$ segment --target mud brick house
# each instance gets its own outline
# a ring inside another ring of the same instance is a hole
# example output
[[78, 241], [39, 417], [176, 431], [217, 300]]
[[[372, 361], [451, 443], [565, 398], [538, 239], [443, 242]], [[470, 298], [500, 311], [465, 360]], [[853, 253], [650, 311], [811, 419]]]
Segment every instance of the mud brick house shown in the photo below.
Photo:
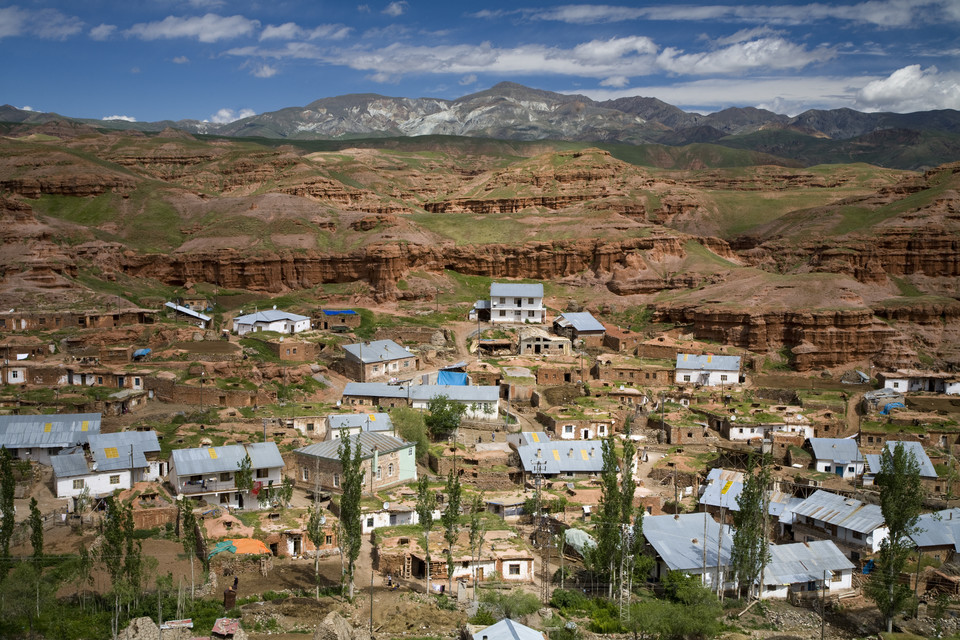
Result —
[[553, 323], [554, 332], [570, 339], [572, 343], [581, 344], [586, 347], [599, 348], [603, 346], [603, 341], [606, 329], [590, 312], [568, 312], [560, 315]]
[[[361, 468], [364, 479], [363, 492], [375, 492], [381, 489], [418, 480], [415, 456], [416, 444], [389, 435], [372, 432], [363, 432], [349, 437], [352, 447], [359, 441], [361, 452]], [[339, 452], [343, 439], [339, 438], [309, 445], [294, 451], [294, 465], [296, 470], [295, 485], [307, 491], [324, 490], [340, 491], [341, 487], [340, 480], [342, 469]]]
[[644, 406], [648, 401], [646, 395], [640, 390], [622, 385], [612, 388], [607, 391], [607, 397], [615, 401], [621, 405], [637, 405]]
[[18, 361], [29, 360], [41, 360], [51, 353], [54, 347], [47, 342], [31, 336], [9, 336], [0, 341], [0, 360]]
[[303, 362], [312, 361], [316, 359], [316, 344], [294, 340], [285, 340], [281, 338], [279, 341], [267, 341], [264, 343], [272, 355], [282, 360], [288, 361]]
[[18, 459], [35, 461], [49, 466], [51, 457], [66, 449], [87, 445], [90, 435], [99, 434], [101, 426], [101, 415], [97, 413], [80, 414], [32, 415], [0, 415], [0, 448], [6, 448]]
[[881, 543], [888, 535], [889, 531], [884, 525], [884, 521], [879, 506], [873, 505], [822, 490], [818, 490], [793, 509], [794, 521], [792, 526], [794, 540], [801, 542], [809, 542], [815, 540], [831, 540], [846, 553], [851, 560], [858, 561], [862, 555], [868, 555], [878, 551]]
[[910, 537], [914, 544], [922, 553], [931, 555], [940, 562], [948, 562], [954, 558], [960, 545], [960, 508], [949, 508], [940, 511], [921, 515], [916, 524], [916, 530]]
[[533, 323], [540, 324], [545, 321], [544, 294], [542, 284], [503, 283], [493, 282], [490, 286], [490, 322], [494, 324], [503, 323]]
[[518, 351], [520, 355], [527, 355], [554, 356], [558, 355], [569, 356], [572, 351], [571, 342], [569, 338], [551, 335], [541, 328], [537, 327], [524, 327], [519, 330]]
[[582, 379], [580, 373], [579, 367], [575, 365], [545, 365], [539, 367], [536, 372], [537, 385], [544, 386], [569, 384], [578, 382]]
[[601, 354], [597, 359], [592, 371], [593, 377], [602, 381], [614, 383], [626, 383], [647, 386], [669, 386], [673, 384], [673, 368], [653, 363], [644, 363], [635, 359], [606, 354]]
[[[920, 442], [912, 441], [887, 440], [883, 448], [892, 454], [898, 445], [902, 445], [905, 451], [913, 456], [917, 464], [922, 485], [928, 493], [939, 495], [951, 492], [952, 484], [948, 478], [940, 478], [929, 456]], [[866, 470], [863, 477], [864, 486], [873, 484], [876, 476], [881, 470], [881, 454], [866, 454]]]
[[343, 331], [355, 329], [361, 325], [361, 316], [354, 310], [321, 309], [316, 321], [316, 328], [324, 330]]
[[344, 374], [349, 378], [358, 382], [365, 382], [380, 379], [401, 377], [408, 380], [420, 367], [420, 360], [416, 355], [392, 340], [380, 340], [372, 342], [364, 342], [345, 345]]
[[265, 311], [259, 311], [255, 313], [239, 316], [233, 320], [233, 331], [239, 335], [244, 335], [251, 332], [270, 331], [286, 334], [294, 334], [309, 330], [311, 327], [310, 318], [300, 315], [274, 309]]
[[598, 440], [615, 433], [618, 421], [617, 417], [610, 413], [597, 410], [585, 410], [568, 406], [556, 406], [537, 413], [536, 420], [545, 426], [546, 430], [554, 434], [556, 439], [565, 440]]
[[129, 325], [150, 324], [154, 322], [154, 311], [145, 309], [124, 309], [114, 312], [95, 311], [57, 312], [20, 312], [14, 311], [0, 312], [0, 331], [32, 331], [57, 330], [67, 328], [111, 328]]
[[791, 447], [802, 448], [807, 439], [806, 435], [802, 433], [779, 431], [775, 431], [770, 434], [771, 448], [771, 454], [775, 460], [782, 463], [787, 461]]
[[644, 334], [632, 331], [628, 329], [622, 329], [613, 325], [605, 324], [605, 332], [603, 342], [603, 346], [617, 353], [633, 353], [637, 347], [644, 339]]
[[[169, 482], [177, 494], [184, 497], [201, 498], [213, 504], [225, 505], [234, 508], [257, 508], [259, 491], [282, 483], [284, 463], [275, 442], [268, 442], [173, 450], [170, 460]], [[254, 486], [252, 490], [237, 490], [235, 475], [246, 455], [250, 457]]]
[[670, 422], [669, 419], [662, 421], [658, 417], [653, 419], [652, 415], [648, 422], [648, 426], [652, 428], [659, 428], [664, 432], [667, 443], [672, 445], [683, 444], [706, 444], [711, 440], [711, 435], [707, 427], [700, 424], [683, 424]]

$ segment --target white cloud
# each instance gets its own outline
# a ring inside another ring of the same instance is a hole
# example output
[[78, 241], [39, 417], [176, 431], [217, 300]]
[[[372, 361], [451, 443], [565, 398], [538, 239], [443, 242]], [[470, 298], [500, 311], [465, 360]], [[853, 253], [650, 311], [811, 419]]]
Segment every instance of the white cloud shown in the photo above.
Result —
[[295, 23], [290, 22], [280, 25], [267, 25], [260, 34], [260, 41], [272, 39], [278, 39], [291, 40], [303, 38], [304, 30]]
[[781, 38], [761, 38], [745, 42], [737, 42], [728, 46], [712, 51], [688, 54], [672, 48], [665, 49], [657, 60], [659, 66], [666, 71], [678, 74], [706, 75], [715, 74], [727, 74], [756, 69], [797, 69], [805, 67], [812, 63], [824, 61], [835, 57], [836, 53], [833, 49], [824, 47], [810, 50]]
[[918, 65], [910, 65], [897, 70], [886, 78], [874, 80], [864, 85], [856, 94], [856, 107], [864, 111], [877, 111], [910, 112], [937, 109], [960, 109], [960, 73], [940, 73], [936, 67], [922, 68]]
[[368, 4], [362, 4], [357, 6], [357, 10], [362, 13], [371, 13], [371, 10]]
[[105, 24], [101, 24], [90, 29], [89, 35], [93, 40], [102, 41], [107, 39], [115, 32], [117, 28], [115, 25]]
[[31, 106], [27, 105], [23, 105], [25, 106], [19, 107], [20, 110], [33, 112], [37, 111], [36, 109]]
[[459, 85], [464, 86], [473, 84], [477, 82], [477, 78], [476, 74], [469, 74], [459, 79]]
[[116, 121], [137, 122], [136, 118], [130, 116], [122, 115], [114, 115], [110, 116], [102, 117], [102, 120], [107, 121]]
[[199, 42], [210, 43], [251, 34], [260, 27], [260, 22], [237, 15], [225, 17], [209, 13], [201, 17], [183, 17], [169, 16], [160, 22], [139, 23], [132, 26], [127, 33], [145, 40], [184, 38], [196, 38]]
[[188, 64], [190, 61], [188, 57], [186, 56], [177, 56], [172, 59], [172, 62], [176, 64]]
[[619, 87], [626, 87], [629, 83], [629, 79], [624, 76], [612, 76], [605, 79], [600, 82], [600, 86]]
[[226, 0], [188, 0], [188, 4], [193, 7], [200, 9], [213, 9], [221, 7], [227, 4]]
[[394, 17], [397, 17], [405, 13], [406, 10], [409, 5], [405, 0], [400, 0], [398, 1], [390, 2], [382, 12], [387, 15]]
[[9, 7], [0, 8], [0, 38], [19, 36], [31, 36], [43, 39], [54, 40], [64, 40], [82, 31], [85, 23], [77, 17], [66, 15], [55, 9], [44, 9], [37, 11], [29, 11], [14, 5]]
[[209, 120], [205, 120], [205, 122], [212, 122], [218, 124], [226, 124], [241, 119], [254, 116], [257, 113], [251, 109], [242, 109], [237, 112], [228, 108], [222, 108], [210, 117]]
[[347, 37], [353, 29], [340, 24], [321, 25], [311, 29], [305, 29], [292, 22], [288, 22], [281, 25], [267, 25], [260, 34], [260, 41], [275, 39], [284, 40], [309, 40], [318, 39], [341, 40]]
[[255, 66], [251, 74], [259, 78], [269, 78], [273, 76], [278, 72], [276, 68], [266, 64], [260, 64]]

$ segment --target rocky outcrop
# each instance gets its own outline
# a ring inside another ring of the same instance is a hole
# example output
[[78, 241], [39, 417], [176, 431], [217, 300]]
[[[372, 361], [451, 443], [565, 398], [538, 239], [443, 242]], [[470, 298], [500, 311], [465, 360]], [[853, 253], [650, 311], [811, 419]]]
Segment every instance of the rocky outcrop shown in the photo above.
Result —
[[588, 194], [584, 195], [566, 195], [544, 196], [492, 199], [456, 199], [424, 204], [424, 208], [430, 213], [469, 213], [486, 214], [515, 213], [532, 208], [545, 208], [551, 210], [558, 210], [582, 202], [594, 199], [597, 195]]

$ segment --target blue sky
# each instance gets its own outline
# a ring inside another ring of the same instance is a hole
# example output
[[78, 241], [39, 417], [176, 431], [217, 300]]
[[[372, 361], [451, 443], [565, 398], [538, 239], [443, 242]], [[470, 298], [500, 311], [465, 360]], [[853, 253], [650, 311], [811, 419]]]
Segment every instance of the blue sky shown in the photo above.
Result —
[[142, 121], [192, 119], [222, 122], [342, 94], [370, 92], [393, 96], [455, 98], [507, 80], [562, 93], [581, 93], [597, 100], [634, 95], [655, 97], [690, 111], [710, 112], [730, 106], [757, 106], [792, 115], [810, 108], [848, 107], [864, 111], [912, 111], [943, 108], [960, 109], [960, 0], [866, 0], [851, 2], [664, 1], [659, 3], [562, 4], [519, 0], [478, 3], [424, 0], [337, 2], [191, 0], [69, 1], [25, 0], [5, 5], [0, 4], [0, 104], [90, 118], [120, 117]]

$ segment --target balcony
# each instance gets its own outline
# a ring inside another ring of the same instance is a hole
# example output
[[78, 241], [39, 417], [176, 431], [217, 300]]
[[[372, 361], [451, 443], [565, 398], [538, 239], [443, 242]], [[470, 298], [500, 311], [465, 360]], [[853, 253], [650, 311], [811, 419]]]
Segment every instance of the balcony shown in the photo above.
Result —
[[220, 480], [214, 477], [210, 477], [202, 480], [191, 480], [180, 482], [178, 489], [180, 494], [187, 495], [192, 495], [204, 493], [217, 493], [229, 491], [236, 491], [235, 479], [225, 480]]

